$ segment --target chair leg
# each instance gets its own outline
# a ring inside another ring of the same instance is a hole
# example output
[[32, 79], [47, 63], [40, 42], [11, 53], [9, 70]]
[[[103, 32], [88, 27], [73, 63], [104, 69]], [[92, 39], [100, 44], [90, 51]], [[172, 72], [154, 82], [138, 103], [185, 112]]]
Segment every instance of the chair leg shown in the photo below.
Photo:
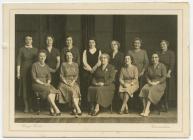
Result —
[[41, 114], [40, 113], [40, 100], [39, 93], [36, 93], [36, 103], [37, 111], [37, 115]]

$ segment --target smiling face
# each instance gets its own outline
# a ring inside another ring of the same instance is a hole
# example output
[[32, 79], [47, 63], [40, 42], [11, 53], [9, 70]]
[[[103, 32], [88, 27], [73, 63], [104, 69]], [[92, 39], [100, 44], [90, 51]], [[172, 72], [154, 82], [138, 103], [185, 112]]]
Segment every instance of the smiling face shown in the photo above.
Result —
[[117, 51], [119, 47], [118, 46], [117, 42], [116, 41], [112, 41], [111, 44], [111, 48], [113, 51]]
[[102, 54], [100, 58], [101, 64], [104, 65], [108, 64], [108, 57], [109, 56]]
[[89, 48], [93, 48], [97, 45], [96, 44], [95, 40], [89, 40]]
[[156, 53], [152, 55], [152, 63], [154, 64], [158, 64], [159, 62], [159, 58], [158, 53], [157, 55]]
[[67, 52], [66, 54], [66, 58], [67, 62], [72, 62], [73, 56], [71, 52]]
[[46, 40], [46, 42], [48, 46], [52, 46], [53, 44], [53, 38], [49, 36], [48, 36]]
[[32, 37], [28, 36], [26, 36], [25, 39], [25, 44], [28, 46], [32, 45]]
[[129, 56], [125, 56], [125, 63], [126, 65], [130, 65], [132, 62], [131, 57]]
[[66, 40], [66, 45], [68, 46], [72, 46], [73, 42], [72, 37], [67, 37]]
[[46, 53], [44, 52], [40, 52], [39, 55], [39, 61], [40, 63], [44, 63], [46, 59]]
[[134, 43], [135, 44], [133, 44], [135, 49], [139, 49], [141, 46], [141, 41], [139, 40], [135, 40]]
[[162, 51], [167, 51], [168, 47], [168, 43], [167, 45], [166, 41], [162, 41], [160, 44], [160, 47]]

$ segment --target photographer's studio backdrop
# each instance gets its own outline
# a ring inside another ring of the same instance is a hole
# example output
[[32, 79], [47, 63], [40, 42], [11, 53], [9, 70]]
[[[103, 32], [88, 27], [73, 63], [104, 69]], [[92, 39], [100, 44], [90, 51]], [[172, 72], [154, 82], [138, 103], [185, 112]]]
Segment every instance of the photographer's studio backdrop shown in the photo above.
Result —
[[[139, 37], [143, 40], [141, 48], [147, 50], [148, 55], [151, 62], [150, 56], [152, 52], [160, 49], [160, 41], [164, 39], [169, 41], [170, 43], [169, 49], [173, 50], [177, 56], [177, 15], [15, 15], [15, 57], [17, 57], [18, 52], [19, 48], [24, 46], [24, 39], [25, 35], [31, 35], [33, 39], [33, 46], [39, 48], [46, 48], [46, 35], [51, 33], [54, 37], [54, 46], [60, 50], [65, 46], [65, 35], [71, 35], [73, 39], [73, 44], [80, 49], [81, 56], [84, 49], [88, 47], [88, 38], [95, 36], [97, 43], [97, 48], [101, 49], [103, 53], [104, 52], [110, 52], [110, 44], [113, 39], [118, 40], [121, 45], [120, 51], [125, 52], [129, 49], [131, 49], [131, 45], [132, 41], [135, 37]], [[177, 106], [177, 81], [176, 72], [177, 74], [176, 64], [174, 74], [175, 74], [174, 79], [172, 91], [169, 97], [169, 105], [175, 107]], [[18, 87], [17, 85], [15, 91], [15, 105], [16, 109], [20, 109], [22, 105], [22, 101], [21, 97], [18, 97]], [[16, 85], [19, 83], [16, 81]]]

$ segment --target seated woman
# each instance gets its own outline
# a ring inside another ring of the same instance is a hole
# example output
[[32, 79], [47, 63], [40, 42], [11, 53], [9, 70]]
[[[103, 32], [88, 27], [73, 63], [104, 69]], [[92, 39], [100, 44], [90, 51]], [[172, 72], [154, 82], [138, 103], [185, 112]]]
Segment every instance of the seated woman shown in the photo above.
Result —
[[133, 62], [133, 57], [132, 59], [131, 55], [127, 54], [125, 57], [125, 66], [122, 67], [120, 72], [119, 83], [120, 81], [119, 91], [121, 100], [123, 101], [121, 109], [119, 113], [120, 114], [124, 114], [122, 113], [128, 114], [128, 106], [127, 104], [129, 97], [133, 98], [133, 94], [139, 87], [138, 76], [138, 72], [137, 67], [132, 64]]
[[[89, 87], [88, 92], [88, 100], [91, 104], [91, 113], [89, 113], [93, 116], [96, 116], [99, 112], [99, 105], [104, 106], [102, 107], [107, 107], [111, 105], [114, 94], [115, 87], [113, 83], [115, 75], [115, 71], [113, 66], [109, 64], [108, 64], [110, 57], [108, 54], [101, 54], [100, 58], [101, 64], [101, 66], [96, 69], [92, 82], [92, 86]], [[95, 104], [95, 109], [94, 107]]]
[[152, 58], [152, 65], [148, 66], [146, 73], [147, 84], [145, 84], [143, 88], [142, 88], [140, 93], [139, 96], [140, 97], [143, 99], [143, 112], [139, 115], [144, 116], [149, 116], [150, 110], [150, 106], [152, 102], [155, 105], [159, 102], [164, 93], [164, 91], [166, 87], [166, 77], [167, 73], [165, 65], [159, 62], [159, 56], [157, 53], [153, 53]]
[[34, 92], [38, 92], [41, 98], [46, 99], [47, 99], [50, 105], [50, 115], [61, 115], [60, 111], [56, 105], [55, 102], [55, 95], [60, 92], [54, 88], [50, 83], [51, 83], [51, 75], [49, 69], [49, 67], [45, 64], [46, 56], [46, 51], [44, 50], [40, 50], [38, 54], [38, 62], [35, 62], [32, 66], [32, 75], [33, 81], [32, 88]]
[[59, 103], [68, 103], [72, 104], [73, 109], [72, 113], [74, 114], [72, 115], [82, 115], [81, 110], [79, 106], [79, 104], [81, 97], [79, 86], [77, 82], [78, 77], [79, 73], [78, 63], [73, 62], [73, 56], [72, 52], [68, 51], [67, 51], [65, 55], [66, 57], [66, 62], [63, 62], [61, 66], [60, 73], [60, 78], [59, 89], [61, 92], [61, 94], [59, 94]]

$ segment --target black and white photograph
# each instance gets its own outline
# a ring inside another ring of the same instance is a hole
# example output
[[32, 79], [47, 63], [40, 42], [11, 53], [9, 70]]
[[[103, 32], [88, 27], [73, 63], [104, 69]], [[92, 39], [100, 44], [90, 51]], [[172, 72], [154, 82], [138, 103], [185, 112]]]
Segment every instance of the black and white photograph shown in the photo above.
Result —
[[[37, 130], [44, 130], [49, 133], [52, 129], [57, 131], [61, 126], [66, 127], [67, 132], [73, 132], [78, 124], [77, 129], [86, 132], [90, 129], [92, 133], [101, 131], [106, 132], [110, 132], [119, 129], [120, 131], [132, 133], [138, 130], [143, 133], [156, 131], [154, 137], [159, 135], [158, 131], [160, 128], [160, 134], [169, 132], [173, 133], [182, 129], [184, 125], [183, 120], [189, 116], [184, 117], [186, 112], [189, 107], [189, 102], [185, 100], [190, 94], [182, 91], [189, 84], [185, 84], [186, 75], [186, 68], [183, 63], [187, 61], [186, 57], [187, 50], [184, 45], [188, 40], [186, 27], [187, 29], [185, 17], [187, 10], [187, 5], [165, 5], [162, 3], [160, 7], [156, 4], [147, 5], [143, 7], [143, 4], [134, 8], [132, 4], [122, 5], [99, 4], [95, 6], [94, 4], [82, 5], [50, 5], [44, 6], [40, 4], [30, 6], [29, 4], [20, 7], [20, 5], [7, 5], [8, 24], [6, 24], [8, 33], [5, 34], [9, 47], [7, 54], [8, 61], [3, 61], [8, 65], [7, 74], [11, 73], [8, 78], [11, 82], [9, 91], [5, 97], [8, 110], [6, 120], [10, 126], [5, 128], [13, 128], [12, 123], [22, 133], [23, 130], [28, 131]], [[188, 130], [180, 136], [187, 136]], [[129, 136], [126, 133], [119, 137]], [[166, 134], [166, 136], [172, 137], [173, 135]], [[99, 128], [103, 126], [108, 126], [102, 129]], [[147, 134], [142, 136], [151, 136]], [[61, 134], [61, 136], [70, 136]], [[123, 124], [122, 131], [120, 129]], [[17, 135], [16, 131], [13, 135]]]

